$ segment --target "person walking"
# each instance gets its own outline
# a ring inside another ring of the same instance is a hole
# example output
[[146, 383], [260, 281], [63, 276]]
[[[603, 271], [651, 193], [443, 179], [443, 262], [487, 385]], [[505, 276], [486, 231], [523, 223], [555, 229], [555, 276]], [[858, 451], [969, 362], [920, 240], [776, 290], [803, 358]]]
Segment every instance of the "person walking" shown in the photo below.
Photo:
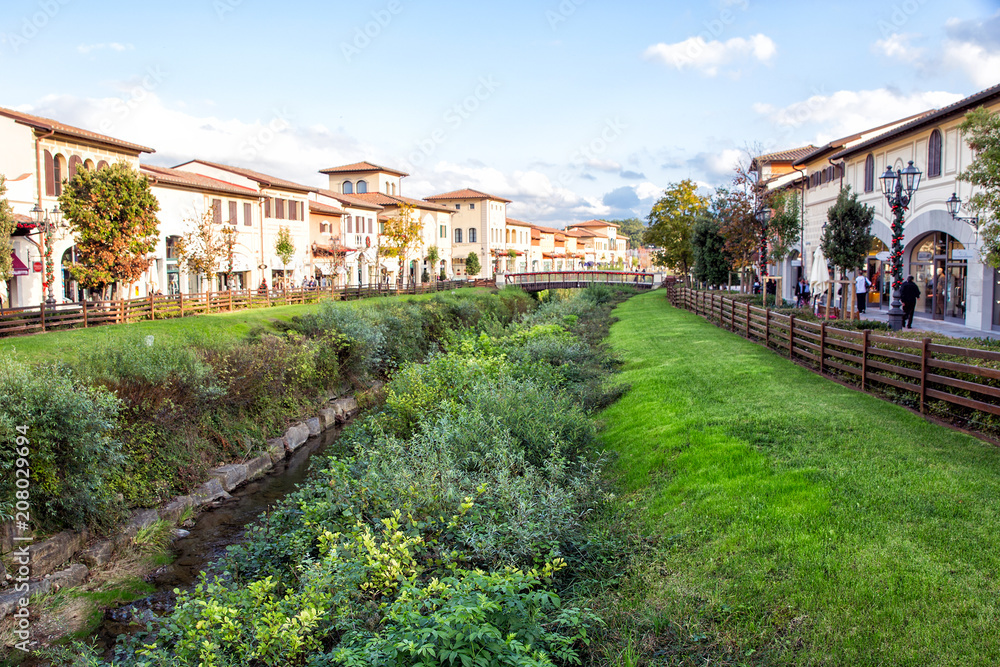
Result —
[[900, 289], [900, 297], [904, 314], [902, 323], [904, 327], [912, 329], [912, 325], [915, 309], [916, 301], [921, 295], [919, 288], [914, 281], [913, 275], [909, 275], [907, 279], [902, 285]]
[[858, 274], [855, 280], [855, 288], [857, 303], [857, 307], [859, 314], [863, 314], [866, 312], [866, 308], [868, 292], [872, 284], [864, 272]]
[[800, 277], [798, 284], [797, 284], [795, 293], [797, 298], [797, 307], [800, 308], [809, 306], [811, 299], [810, 287], [804, 277]]

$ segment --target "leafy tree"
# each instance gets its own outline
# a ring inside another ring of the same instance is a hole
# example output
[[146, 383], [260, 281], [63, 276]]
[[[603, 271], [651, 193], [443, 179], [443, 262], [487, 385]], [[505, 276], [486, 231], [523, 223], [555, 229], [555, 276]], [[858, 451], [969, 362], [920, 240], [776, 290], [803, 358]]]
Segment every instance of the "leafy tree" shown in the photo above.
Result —
[[482, 268], [478, 255], [474, 252], [470, 252], [466, 259], [466, 272], [469, 277], [473, 277], [479, 274]]
[[967, 114], [965, 119], [959, 127], [975, 157], [968, 167], [960, 174], [959, 178], [982, 189], [970, 199], [970, 208], [980, 215], [980, 235], [982, 239], [981, 253], [985, 261], [995, 268], [1000, 268], [1000, 114], [988, 112], [983, 106]]
[[630, 248], [637, 248], [643, 245], [643, 236], [647, 230], [646, 224], [641, 220], [637, 218], [630, 218], [626, 219], [614, 220], [607, 221], [619, 226], [618, 235], [628, 239]]
[[159, 204], [151, 192], [148, 179], [141, 175], [125, 162], [119, 162], [98, 172], [80, 168], [74, 177], [68, 181], [58, 202], [75, 236], [80, 261], [70, 268], [73, 276], [82, 286], [106, 290], [122, 283], [130, 285], [137, 281], [150, 265], [148, 256], [156, 247], [159, 236], [157, 216]]
[[[12, 210], [6, 198], [2, 196], [6, 193], [5, 178], [0, 174], [0, 282], [5, 282], [13, 279], [13, 264], [11, 256], [13, 251], [11, 237], [15, 230], [16, 224]], [[0, 306], [4, 305], [0, 300]]]
[[382, 242], [379, 249], [379, 254], [384, 257], [397, 259], [400, 267], [398, 279], [401, 285], [405, 274], [403, 267], [407, 257], [421, 245], [422, 227], [414, 206], [401, 203], [397, 208], [395, 214], [385, 223], [381, 237]]
[[668, 187], [661, 198], [653, 207], [648, 217], [649, 227], [642, 237], [647, 245], [657, 246], [657, 263], [680, 272], [686, 279], [690, 267], [694, 260], [691, 236], [695, 222], [708, 206], [708, 199], [697, 194], [697, 186], [690, 178]]
[[780, 191], [772, 194], [767, 198], [767, 204], [774, 212], [773, 216], [769, 222], [767, 228], [768, 243], [770, 249], [769, 254], [772, 261], [779, 262], [785, 259], [793, 247], [798, 243], [800, 238], [801, 222], [800, 215], [801, 211], [798, 194], [793, 191]]
[[290, 231], [288, 226], [283, 226], [279, 228], [275, 241], [274, 248], [276, 256], [281, 260], [284, 268], [291, 260], [295, 252], [295, 247], [291, 237]]
[[212, 211], [206, 211], [199, 220], [190, 219], [186, 221], [195, 228], [184, 234], [174, 246], [180, 268], [187, 272], [205, 276], [207, 283], [207, 291], [211, 291], [214, 278], [219, 271], [222, 260], [227, 256], [228, 238], [215, 222]]
[[427, 259], [431, 275], [437, 277], [438, 271], [436, 267], [440, 257], [440, 251], [436, 245], [428, 248], [427, 255]]
[[874, 218], [874, 208], [860, 203], [857, 193], [851, 193], [851, 189], [849, 185], [842, 189], [835, 204], [827, 212], [828, 221], [820, 240], [821, 247], [828, 261], [845, 272], [859, 269], [863, 266], [872, 244], [871, 226]]
[[724, 251], [730, 257], [733, 268], [741, 271], [744, 276], [758, 258], [760, 241], [759, 234], [759, 227], [754, 217], [753, 201], [745, 190], [719, 188], [713, 202], [713, 213], [720, 225], [720, 231], [724, 239]]
[[326, 269], [326, 273], [330, 275], [335, 285], [339, 275], [346, 267], [346, 251], [341, 251], [342, 245], [342, 241], [340, 236], [332, 237], [333, 252], [319, 255], [314, 254], [314, 258], [315, 262]]
[[700, 218], [695, 224], [692, 235], [692, 242], [694, 259], [693, 268], [693, 275], [696, 280], [712, 285], [723, 285], [728, 283], [731, 269], [731, 262], [725, 251], [725, 243], [718, 220], [708, 214]]

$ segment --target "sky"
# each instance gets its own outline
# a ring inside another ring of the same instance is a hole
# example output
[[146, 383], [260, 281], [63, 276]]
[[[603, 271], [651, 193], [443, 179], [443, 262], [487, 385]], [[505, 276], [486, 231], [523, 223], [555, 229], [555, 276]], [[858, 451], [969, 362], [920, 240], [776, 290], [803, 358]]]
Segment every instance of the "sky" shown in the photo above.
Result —
[[666, 186], [688, 178], [709, 189], [729, 182], [736, 161], [753, 146], [768, 151], [816, 145], [928, 109], [938, 108], [1000, 82], [1000, 0], [906, 0], [637, 2], [632, 0], [510, 0], [495, 3], [388, 0], [327, 1], [179, 0], [140, 3], [103, 0], [5, 0], [0, 15], [0, 104], [155, 148], [143, 161], [167, 167], [200, 158], [245, 167], [314, 186], [328, 186], [321, 169], [365, 160], [408, 172], [401, 194], [419, 198], [467, 187], [510, 199], [508, 216], [553, 227], [596, 218], [645, 217]]

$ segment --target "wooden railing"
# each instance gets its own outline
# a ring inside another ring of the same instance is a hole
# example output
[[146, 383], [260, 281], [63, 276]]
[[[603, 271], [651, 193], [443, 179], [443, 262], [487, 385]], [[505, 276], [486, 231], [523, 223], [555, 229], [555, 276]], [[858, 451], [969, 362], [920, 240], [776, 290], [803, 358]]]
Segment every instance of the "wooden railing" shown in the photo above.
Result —
[[558, 289], [586, 287], [592, 284], [606, 284], [627, 285], [642, 289], [651, 289], [654, 285], [655, 274], [631, 272], [603, 271], [563, 271], [559, 272], [537, 272], [510, 274], [506, 276], [507, 285], [516, 285], [529, 290], [540, 289]]
[[378, 285], [338, 288], [302, 288], [283, 290], [236, 290], [195, 294], [157, 295], [126, 300], [79, 302], [0, 310], [0, 338], [59, 330], [190, 316], [194, 315], [298, 304], [314, 303], [325, 298], [348, 300], [403, 294], [420, 294], [473, 286], [474, 283], [463, 281], [440, 281], [419, 286]]
[[678, 286], [668, 288], [668, 298], [673, 305], [700, 315], [720, 326], [765, 346], [822, 374], [831, 375], [860, 386], [863, 391], [884, 394], [889, 387], [904, 392], [902, 399], [895, 401], [918, 408], [922, 414], [928, 414], [930, 401], [942, 401], [946, 406], [936, 406], [933, 412], [946, 413], [953, 417], [968, 418], [973, 411], [1000, 416], [1000, 352], [932, 343], [929, 337], [919, 341], [879, 335], [871, 331], [851, 331], [778, 313], [711, 292], [697, 291]]

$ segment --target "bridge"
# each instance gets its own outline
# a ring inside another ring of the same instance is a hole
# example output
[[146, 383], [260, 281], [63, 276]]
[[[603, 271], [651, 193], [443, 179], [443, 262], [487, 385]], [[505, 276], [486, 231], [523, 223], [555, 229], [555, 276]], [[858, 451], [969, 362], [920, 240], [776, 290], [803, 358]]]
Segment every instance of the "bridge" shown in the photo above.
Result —
[[637, 272], [596, 271], [564, 271], [560, 272], [540, 272], [509, 274], [506, 277], [506, 284], [519, 286], [526, 291], [533, 292], [551, 289], [566, 289], [585, 288], [594, 284], [625, 285], [644, 290], [652, 289], [658, 286], [662, 281], [656, 274]]

